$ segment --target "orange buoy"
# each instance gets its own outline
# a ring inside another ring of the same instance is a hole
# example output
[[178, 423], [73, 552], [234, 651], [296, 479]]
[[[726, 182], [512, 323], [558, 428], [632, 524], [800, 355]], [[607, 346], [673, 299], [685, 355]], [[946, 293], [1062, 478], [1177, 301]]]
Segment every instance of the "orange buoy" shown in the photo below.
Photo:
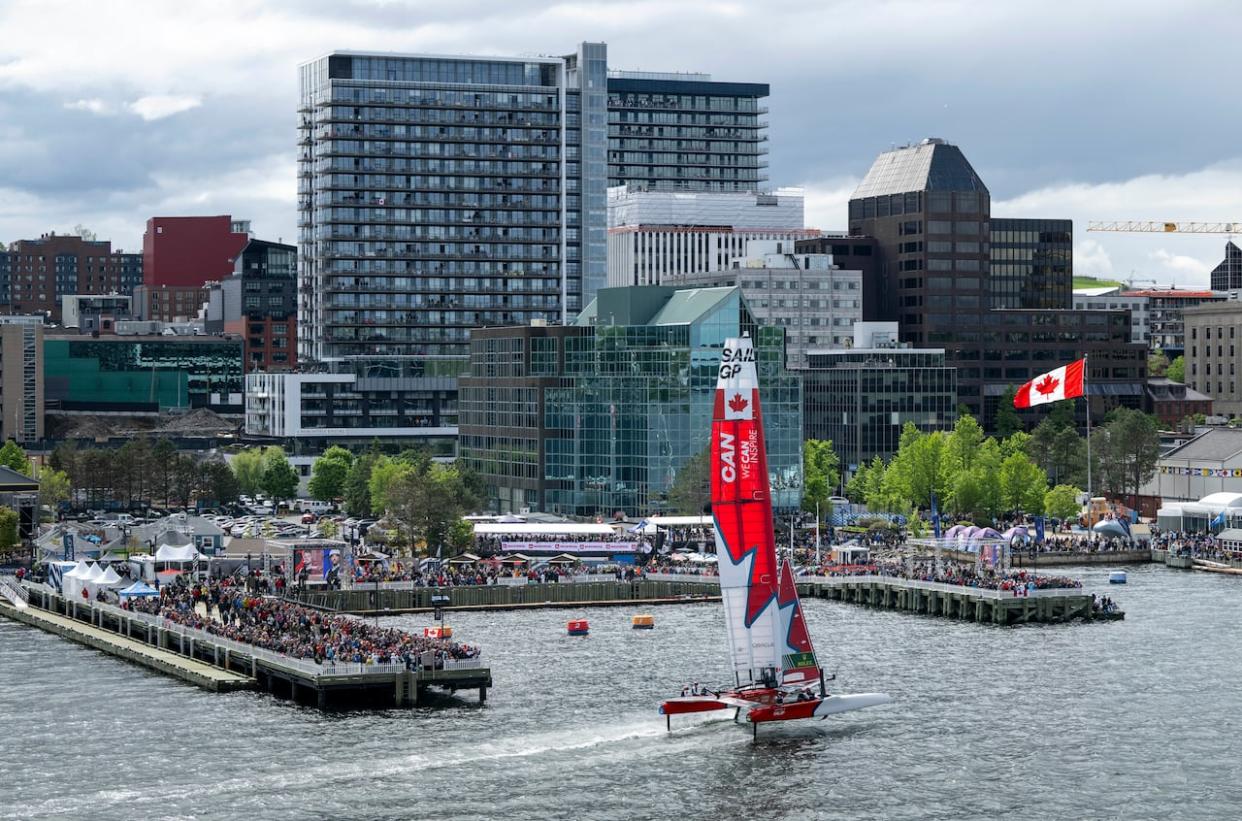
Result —
[[585, 619], [579, 619], [577, 620], [570, 620], [567, 625], [567, 634], [573, 636], [584, 636], [589, 634], [589, 622]]
[[647, 630], [654, 629], [655, 624], [653, 615], [647, 614], [640, 614], [632, 617], [631, 622], [632, 629], [645, 629]]

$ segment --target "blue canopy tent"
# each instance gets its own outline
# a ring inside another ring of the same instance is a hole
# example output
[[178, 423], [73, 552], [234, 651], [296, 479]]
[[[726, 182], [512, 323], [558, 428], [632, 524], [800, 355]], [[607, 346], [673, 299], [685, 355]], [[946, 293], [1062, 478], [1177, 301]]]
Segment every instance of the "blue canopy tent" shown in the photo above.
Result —
[[139, 581], [122, 590], [118, 591], [118, 595], [122, 598], [139, 597], [155, 597], [160, 595], [159, 591], [141, 581]]

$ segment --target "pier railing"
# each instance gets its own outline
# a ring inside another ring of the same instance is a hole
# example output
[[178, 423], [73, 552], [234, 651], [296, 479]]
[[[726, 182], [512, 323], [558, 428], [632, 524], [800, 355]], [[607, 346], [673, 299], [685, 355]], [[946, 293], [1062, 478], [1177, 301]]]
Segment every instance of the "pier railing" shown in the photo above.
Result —
[[1069, 595], [1090, 595], [1080, 587], [1060, 588], [1045, 588], [1030, 590], [997, 589], [902, 578], [902, 577], [878, 575], [827, 576], [813, 576], [801, 577], [798, 581], [827, 586], [837, 586], [855, 583], [883, 583], [906, 588], [952, 593], [967, 593], [988, 599], [1034, 598], [1045, 598], [1063, 597]]
[[[387, 676], [407, 669], [404, 663], [373, 664], [329, 661], [318, 663], [311, 659], [297, 658], [169, 620], [161, 616], [133, 610], [128, 610], [100, 602], [91, 602], [89, 606], [111, 615], [118, 620], [126, 618], [149, 624], [166, 632], [208, 645], [216, 645], [233, 653], [263, 661], [272, 666], [295, 670], [309, 677], [317, 679], [334, 676], [353, 676], [366, 675]], [[455, 669], [468, 666], [482, 667], [479, 659], [464, 660], [473, 664], [466, 664], [461, 661], [449, 659], [439, 663], [446, 669]]]
[[29, 593], [14, 577], [0, 576], [0, 594], [11, 601], [16, 607], [21, 608], [27, 605], [29, 598]]

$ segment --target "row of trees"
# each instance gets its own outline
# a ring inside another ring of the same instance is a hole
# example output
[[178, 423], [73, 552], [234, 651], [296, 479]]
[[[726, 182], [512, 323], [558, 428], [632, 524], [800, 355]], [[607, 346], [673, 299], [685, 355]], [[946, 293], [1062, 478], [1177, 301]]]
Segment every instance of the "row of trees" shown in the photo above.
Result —
[[873, 510], [908, 514], [916, 510], [931, 509], [933, 496], [942, 512], [965, 518], [992, 519], [1007, 511], [1042, 513], [1048, 484], [1046, 472], [1035, 464], [1026, 449], [1031, 437], [1019, 431], [1002, 440], [986, 436], [974, 417], [962, 415], [951, 432], [922, 432], [910, 422], [904, 427], [897, 452], [887, 464], [879, 457], [859, 468], [846, 487], [846, 496], [853, 501], [864, 502]]
[[253, 496], [262, 494], [277, 502], [295, 498], [300, 480], [296, 471], [290, 463], [282, 448], [275, 446], [247, 449], [234, 456], [230, 466], [237, 482], [239, 495]]
[[52, 450], [48, 464], [52, 477], [40, 476], [41, 489], [51, 478], [57, 485], [57, 503], [70, 498], [70, 487], [74, 489], [74, 500], [82, 507], [104, 507], [111, 503], [128, 509], [151, 506], [191, 506], [200, 498], [223, 504], [235, 502], [240, 492], [236, 477], [221, 457], [208, 458], [179, 453], [170, 441], [138, 439], [114, 449], [81, 448], [65, 443]]

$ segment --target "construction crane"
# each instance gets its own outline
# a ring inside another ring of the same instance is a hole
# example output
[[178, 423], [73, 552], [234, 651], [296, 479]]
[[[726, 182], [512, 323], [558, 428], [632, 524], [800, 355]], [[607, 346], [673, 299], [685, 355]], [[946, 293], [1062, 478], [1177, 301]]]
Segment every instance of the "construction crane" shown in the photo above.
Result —
[[1149, 221], [1090, 221], [1087, 228], [1088, 232], [1121, 232], [1219, 234], [1242, 234], [1242, 222], [1171, 222]]

